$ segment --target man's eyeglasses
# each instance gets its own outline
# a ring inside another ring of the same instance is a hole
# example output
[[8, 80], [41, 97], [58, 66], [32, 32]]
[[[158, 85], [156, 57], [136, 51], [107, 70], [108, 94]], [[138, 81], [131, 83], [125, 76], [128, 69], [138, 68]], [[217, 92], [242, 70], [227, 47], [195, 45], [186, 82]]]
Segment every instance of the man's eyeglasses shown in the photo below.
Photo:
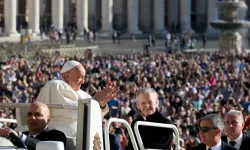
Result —
[[207, 132], [212, 129], [218, 129], [213, 127], [211, 128], [204, 126], [203, 127], [199, 126], [198, 129], [199, 131], [203, 131], [204, 133]]

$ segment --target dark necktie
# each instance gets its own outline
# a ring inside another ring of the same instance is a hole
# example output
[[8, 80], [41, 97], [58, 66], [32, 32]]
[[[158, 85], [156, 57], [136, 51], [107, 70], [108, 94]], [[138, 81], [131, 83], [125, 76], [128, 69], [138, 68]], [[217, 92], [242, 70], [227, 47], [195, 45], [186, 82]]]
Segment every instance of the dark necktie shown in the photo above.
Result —
[[230, 141], [229, 144], [233, 146], [237, 143], [234, 141]]
[[213, 150], [210, 148], [208, 148], [208, 150]]
[[35, 148], [37, 143], [40, 141], [36, 139], [32, 136], [30, 135], [28, 136], [27, 136], [25, 144], [28, 146], [31, 146]]

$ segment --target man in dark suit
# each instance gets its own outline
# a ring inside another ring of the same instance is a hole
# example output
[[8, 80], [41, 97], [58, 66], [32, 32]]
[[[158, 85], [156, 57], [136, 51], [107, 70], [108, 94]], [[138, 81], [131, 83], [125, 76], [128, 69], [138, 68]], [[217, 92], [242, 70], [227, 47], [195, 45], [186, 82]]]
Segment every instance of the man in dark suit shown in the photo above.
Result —
[[[115, 135], [110, 133], [109, 136], [110, 146], [110, 150], [122, 150], [122, 146], [121, 146], [119, 138]], [[105, 138], [104, 140], [104, 144], [103, 142], [104, 150], [106, 149], [105, 146]]]
[[237, 149], [233, 147], [226, 143], [221, 140], [221, 133], [223, 130], [224, 126], [223, 122], [221, 118], [218, 114], [211, 114], [201, 118], [200, 123], [199, 129], [199, 133], [201, 140], [202, 143], [192, 149], [195, 150], [235, 150]]
[[[171, 121], [165, 117], [160, 113], [157, 111], [157, 107], [159, 102], [158, 97], [158, 95], [154, 89], [150, 88], [143, 88], [138, 91], [137, 96], [138, 105], [137, 105], [142, 114], [141, 116], [140, 116], [132, 122], [131, 126], [134, 133], [134, 126], [137, 121], [143, 121], [159, 123], [171, 124]], [[172, 141], [173, 137], [173, 133], [172, 129], [168, 129], [155, 127], [143, 126], [139, 126], [139, 130], [142, 140], [145, 149], [146, 148], [150, 148], [159, 149], [170, 150], [171, 148]], [[128, 146], [125, 150], [133, 150], [133, 148], [131, 140], [130, 139]]]
[[[60, 131], [56, 130], [49, 130], [48, 128], [48, 124], [50, 120], [50, 115], [49, 110], [46, 104], [39, 102], [35, 102], [30, 105], [27, 112], [27, 124], [29, 129], [30, 130], [22, 133], [21, 132], [17, 132], [9, 128], [0, 128], [0, 136], [7, 137], [11, 137], [10, 134], [14, 134], [16, 137], [10, 139], [13, 143], [14, 145], [19, 146], [18, 144], [20, 144], [19, 142], [23, 142], [27, 148], [29, 150], [35, 150], [36, 146], [36, 144], [40, 141], [60, 141], [64, 143], [64, 147], [66, 144], [66, 137], [64, 133]], [[18, 142], [18, 137], [20, 140]]]
[[239, 111], [235, 110], [231, 110], [226, 114], [225, 121], [225, 131], [227, 135], [228, 136], [223, 136], [222, 139], [225, 142], [230, 144], [235, 147], [235, 148], [239, 150], [243, 150], [250, 149], [250, 137], [245, 134], [242, 133], [242, 132], [244, 125], [244, 121], [243, 114]]

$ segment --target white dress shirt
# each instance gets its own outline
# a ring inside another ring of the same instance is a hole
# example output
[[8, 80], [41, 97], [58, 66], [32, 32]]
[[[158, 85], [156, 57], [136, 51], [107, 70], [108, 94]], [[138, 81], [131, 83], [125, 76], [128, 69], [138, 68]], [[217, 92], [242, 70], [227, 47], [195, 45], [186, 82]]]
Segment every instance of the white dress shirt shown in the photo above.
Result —
[[[222, 144], [221, 139], [215, 146], [211, 147], [212, 150], [221, 150]], [[208, 147], [207, 147], [207, 150], [210, 148]]]
[[236, 143], [234, 146], [235, 148], [239, 150], [240, 147], [243, 140], [243, 135], [241, 132], [240, 136], [238, 136], [235, 140], [231, 140], [228, 136], [227, 139], [228, 143], [231, 141], [235, 141]]

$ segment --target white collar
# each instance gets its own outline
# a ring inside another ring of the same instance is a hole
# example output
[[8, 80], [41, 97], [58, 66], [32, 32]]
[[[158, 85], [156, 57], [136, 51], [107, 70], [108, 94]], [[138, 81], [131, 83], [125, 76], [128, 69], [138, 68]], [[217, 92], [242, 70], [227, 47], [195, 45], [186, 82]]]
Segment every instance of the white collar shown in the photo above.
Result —
[[[212, 150], [220, 150], [222, 145], [221, 139], [215, 146], [211, 147]], [[206, 147], [207, 149], [208, 150], [209, 147]]]
[[[229, 144], [230, 141], [234, 141], [237, 143], [235, 144], [239, 146], [237, 146], [238, 148], [241, 144], [243, 139], [243, 134], [241, 133], [236, 139], [232, 140], [227, 136], [227, 140]], [[235, 147], [235, 146], [234, 145], [234, 147]]]
[[62, 75], [58, 78], [60, 79], [67, 83], [63, 78]]
[[38, 133], [33, 135], [28, 134], [30, 135], [28, 136], [33, 136], [31, 137], [36, 138], [41, 132]]
[[[45, 127], [42, 131], [36, 134], [32, 135], [33, 136], [32, 137], [36, 138], [39, 134], [48, 128], [49, 127]], [[30, 134], [29, 132], [29, 136], [31, 136]]]

